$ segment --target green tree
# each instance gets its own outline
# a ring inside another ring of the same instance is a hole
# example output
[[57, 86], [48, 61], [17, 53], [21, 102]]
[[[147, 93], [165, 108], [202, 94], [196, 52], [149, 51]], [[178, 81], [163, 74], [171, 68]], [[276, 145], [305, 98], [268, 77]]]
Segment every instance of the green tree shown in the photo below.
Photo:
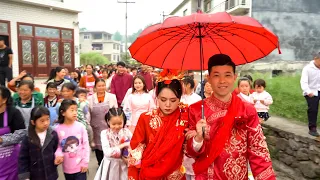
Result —
[[[128, 42], [133, 43], [141, 33], [143, 30], [143, 29], [139, 29], [138, 31], [128, 36]], [[148, 24], [144, 29], [148, 27], [152, 25], [153, 24]]]
[[87, 28], [83, 27], [84, 28], [80, 28], [80, 32], [87, 31]]
[[118, 41], [122, 41], [123, 39], [123, 37], [119, 31], [117, 31], [113, 34], [112, 38], [113, 40]]
[[139, 29], [138, 31], [129, 36], [128, 37], [128, 42], [133, 43], [137, 38], [143, 30], [144, 29]]
[[121, 60], [125, 62], [126, 64], [131, 65], [138, 65], [139, 63], [139, 62], [132, 58], [130, 54], [131, 53], [127, 53], [127, 57], [125, 52], [123, 52], [122, 54], [121, 52]]
[[82, 65], [85, 64], [91, 64], [95, 65], [100, 64], [98, 65], [105, 64], [110, 64], [110, 61], [104, 56], [100, 53], [94, 52], [90, 52], [88, 53], [84, 53], [80, 55], [80, 62]]

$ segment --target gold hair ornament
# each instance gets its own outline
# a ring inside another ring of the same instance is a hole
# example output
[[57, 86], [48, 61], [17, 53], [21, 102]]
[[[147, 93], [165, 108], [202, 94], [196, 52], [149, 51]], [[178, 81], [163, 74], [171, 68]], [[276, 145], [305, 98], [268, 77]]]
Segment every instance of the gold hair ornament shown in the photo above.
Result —
[[174, 79], [179, 80], [183, 80], [184, 78], [184, 73], [183, 71], [168, 69], [163, 69], [163, 71], [158, 75], [157, 82], [164, 82], [166, 84], [170, 84]]

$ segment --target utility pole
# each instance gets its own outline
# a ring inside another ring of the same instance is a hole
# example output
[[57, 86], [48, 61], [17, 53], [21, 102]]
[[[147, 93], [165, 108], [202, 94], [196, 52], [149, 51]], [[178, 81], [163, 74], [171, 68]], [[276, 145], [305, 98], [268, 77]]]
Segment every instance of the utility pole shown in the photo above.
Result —
[[162, 22], [164, 22], [166, 16], [170, 16], [168, 15], [166, 15], [163, 10], [162, 14], [160, 14], [162, 17]]
[[128, 19], [127, 12], [127, 7], [128, 3], [132, 3], [132, 4], [136, 2], [128, 2], [127, 0], [125, 1], [116, 1], [119, 3], [125, 3], [126, 10], [125, 17], [125, 51], [126, 55], [125, 53], [126, 61], [128, 57], [127, 56], [128, 52], [126, 51], [128, 51], [127, 42], [127, 17]]

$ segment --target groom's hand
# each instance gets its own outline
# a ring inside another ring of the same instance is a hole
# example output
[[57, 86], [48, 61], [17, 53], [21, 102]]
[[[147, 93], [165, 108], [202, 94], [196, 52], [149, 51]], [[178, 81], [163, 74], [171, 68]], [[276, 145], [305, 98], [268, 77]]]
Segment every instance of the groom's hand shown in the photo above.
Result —
[[201, 119], [201, 120], [197, 122], [196, 127], [197, 135], [195, 137], [195, 141], [199, 143], [203, 141], [204, 139], [204, 134], [206, 134], [206, 131], [207, 123], [205, 119]]

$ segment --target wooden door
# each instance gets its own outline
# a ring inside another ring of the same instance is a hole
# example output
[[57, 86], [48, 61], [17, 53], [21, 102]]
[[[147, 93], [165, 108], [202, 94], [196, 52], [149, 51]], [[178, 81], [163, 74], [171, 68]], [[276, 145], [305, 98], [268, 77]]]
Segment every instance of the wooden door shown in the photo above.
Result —
[[61, 45], [61, 65], [69, 70], [70, 72], [73, 71], [74, 63], [74, 49], [73, 42], [71, 41], [66, 40], [62, 40]]
[[47, 70], [48, 72], [52, 71], [50, 70], [56, 67], [59, 66], [60, 66], [61, 62], [61, 50], [60, 45], [61, 47], [61, 42], [58, 40], [50, 40], [52, 39], [48, 40], [49, 42], [49, 53], [48, 51], [49, 57], [49, 64], [48, 62], [49, 68]]
[[49, 75], [48, 68], [50, 67], [48, 63], [49, 63], [49, 54], [50, 50], [49, 41], [45, 38], [35, 38], [35, 60], [34, 66], [35, 70], [35, 76], [46, 77]]
[[28, 71], [27, 72], [32, 74], [35, 75], [34, 60], [34, 41], [32, 37], [20, 37], [19, 40], [19, 45], [18, 43], [20, 53], [19, 54], [20, 63], [19, 64], [20, 69], [19, 67], [20, 72], [24, 70]]

